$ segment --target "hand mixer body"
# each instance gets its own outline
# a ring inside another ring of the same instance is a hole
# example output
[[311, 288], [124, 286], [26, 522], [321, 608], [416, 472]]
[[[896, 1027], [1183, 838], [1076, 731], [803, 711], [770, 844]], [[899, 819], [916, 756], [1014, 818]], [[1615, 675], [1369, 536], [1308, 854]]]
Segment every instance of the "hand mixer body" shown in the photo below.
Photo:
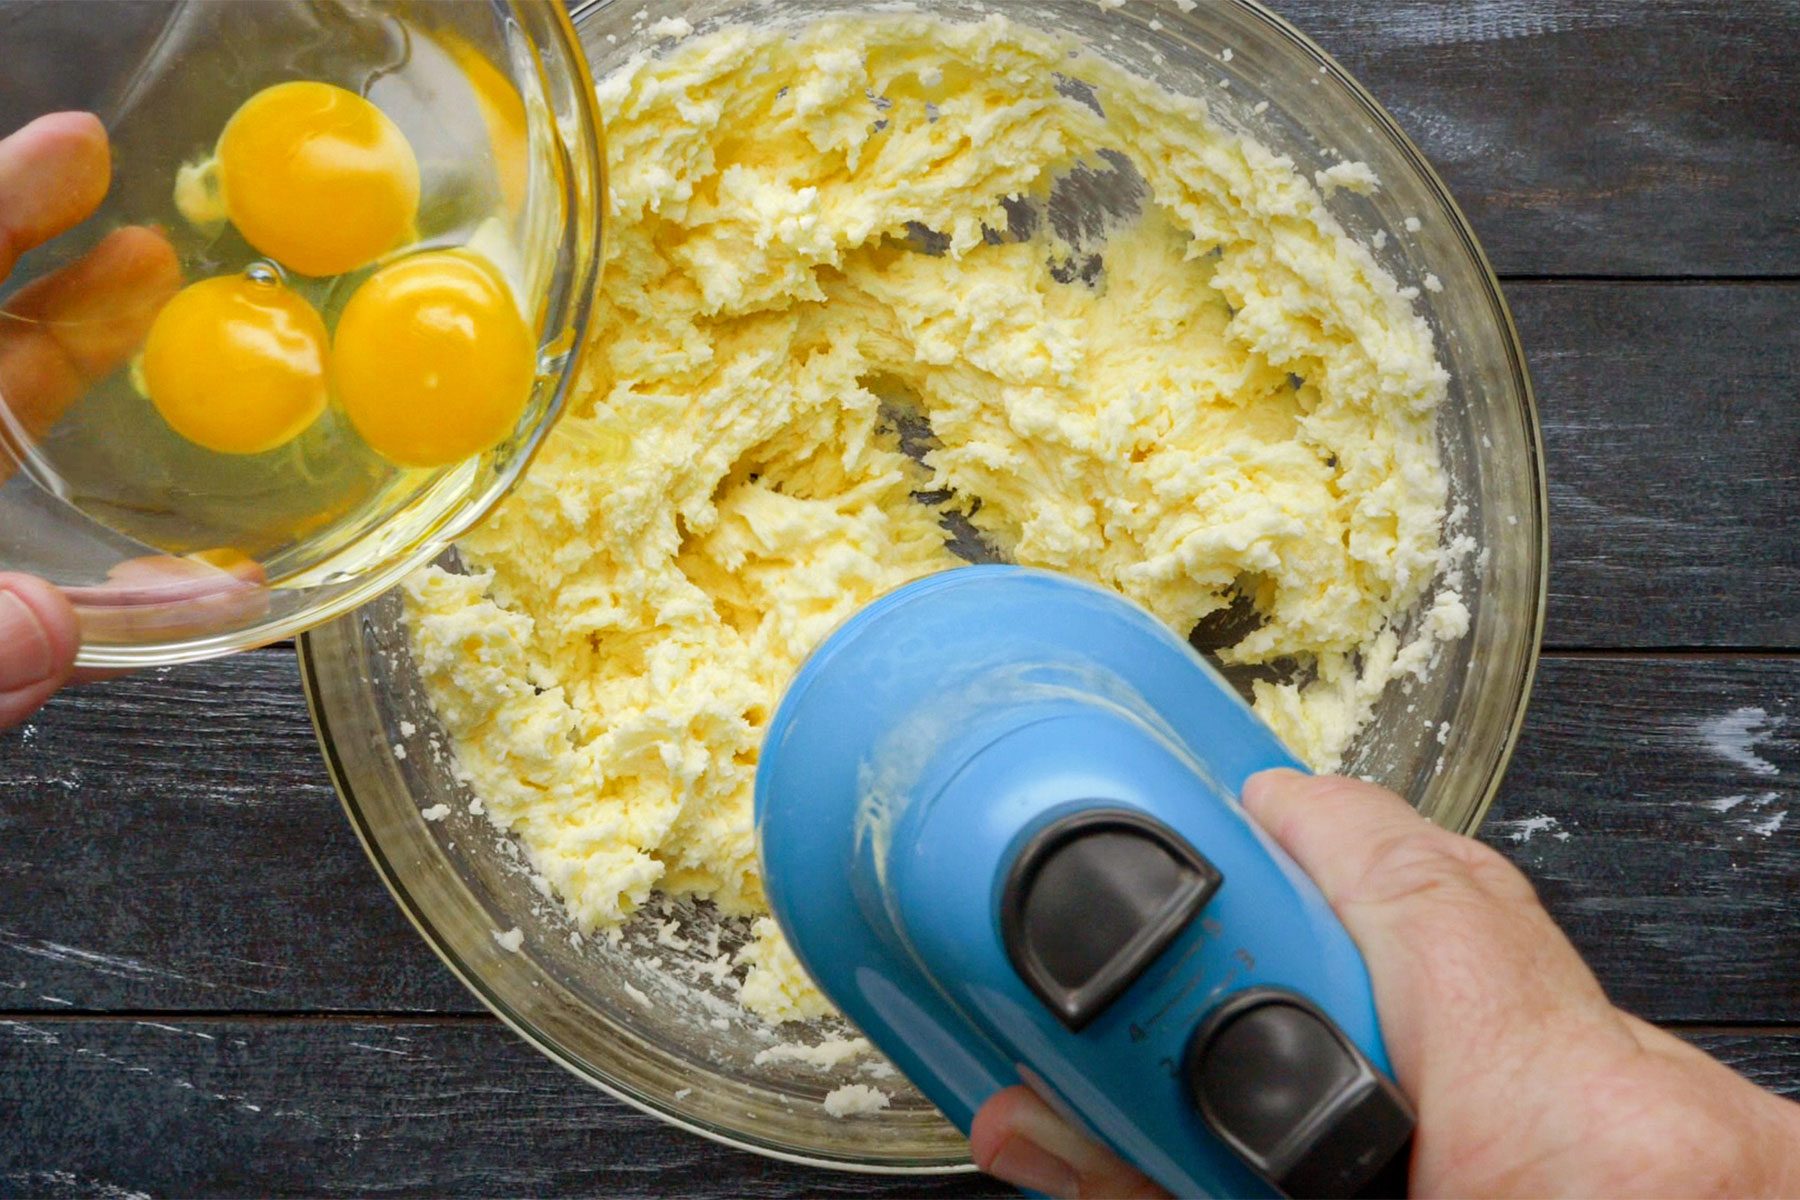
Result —
[[839, 629], [801, 670], [775, 716], [758, 771], [756, 804], [766, 891], [799, 959], [830, 997], [963, 1130], [993, 1091], [1023, 1081], [1177, 1194], [1351, 1193], [1398, 1154], [1412, 1121], [1391, 1082], [1363, 961], [1316, 888], [1243, 812], [1235, 798], [1254, 771], [1298, 764], [1223, 680], [1151, 616], [1113, 595], [1058, 576], [1006, 567], [975, 567], [933, 576], [878, 600]]

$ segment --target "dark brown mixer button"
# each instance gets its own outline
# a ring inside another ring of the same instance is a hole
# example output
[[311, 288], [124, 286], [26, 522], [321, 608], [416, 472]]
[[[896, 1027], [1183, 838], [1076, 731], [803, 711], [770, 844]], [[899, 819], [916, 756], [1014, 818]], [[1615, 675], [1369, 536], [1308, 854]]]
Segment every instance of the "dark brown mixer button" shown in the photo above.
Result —
[[1140, 812], [1109, 808], [1083, 811], [1052, 823], [1033, 837], [1015, 859], [1002, 895], [1001, 922], [1007, 953], [1021, 978], [1070, 1030], [1080, 1031], [1136, 980], [1203, 907], [1223, 881], [1217, 869], [1169, 828]]
[[1247, 1163], [1289, 1197], [1403, 1196], [1414, 1115], [1398, 1090], [1317, 1007], [1296, 994], [1275, 989], [1257, 989], [1236, 994], [1218, 1007], [1196, 1032], [1185, 1058], [1184, 1071], [1190, 1091], [1204, 1119]]

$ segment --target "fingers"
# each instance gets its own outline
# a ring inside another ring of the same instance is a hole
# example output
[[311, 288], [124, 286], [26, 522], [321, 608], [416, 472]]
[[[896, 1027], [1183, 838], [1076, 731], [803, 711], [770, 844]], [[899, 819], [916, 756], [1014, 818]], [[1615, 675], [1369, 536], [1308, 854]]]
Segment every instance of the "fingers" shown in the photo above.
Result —
[[979, 1169], [1020, 1188], [1059, 1198], [1108, 1198], [1112, 1200], [1154, 1200], [1168, 1195], [1151, 1180], [1117, 1158], [1109, 1150], [1072, 1129], [1029, 1089], [1017, 1086], [1000, 1091], [981, 1107], [971, 1129], [971, 1150]]
[[85, 389], [120, 366], [143, 342], [158, 311], [181, 285], [180, 267], [173, 247], [159, 231], [144, 227], [126, 227], [111, 232], [74, 263], [19, 290], [8, 302], [8, 316], [0, 319], [0, 395], [31, 440], [41, 440]]
[[0, 729], [22, 722], [46, 702], [54, 692], [71, 678], [79, 638], [75, 615], [68, 601], [52, 586], [28, 576], [0, 572]]
[[1492, 849], [1434, 826], [1387, 789], [1353, 780], [1273, 770], [1251, 778], [1244, 791], [1244, 806], [1316, 882], [1358, 945], [1369, 968], [1386, 1042], [1402, 1085], [1417, 1100], [1438, 1086], [1449, 1087], [1471, 1057], [1471, 1030], [1491, 1041], [1539, 1045], [1550, 1028], [1590, 1027], [1600, 1049], [1636, 1045], [1585, 964], [1536, 899], [1529, 881]]
[[75, 262], [18, 290], [8, 302], [8, 313], [40, 324], [56, 337], [74, 368], [88, 380], [110, 371], [138, 348], [157, 312], [181, 285], [180, 265], [174, 247], [160, 230], [144, 226], [127, 226], [111, 231]]
[[[1272, 770], [1253, 777], [1245, 787], [1244, 806], [1304, 868], [1334, 905], [1382, 904], [1402, 900], [1407, 892], [1445, 885], [1472, 889], [1495, 901], [1536, 906], [1536, 896], [1528, 881], [1502, 857], [1479, 843], [1435, 827], [1395, 793], [1371, 783], [1340, 777], [1306, 775], [1296, 771]], [[1416, 864], [1411, 870], [1394, 871], [1403, 861]]]
[[109, 188], [111, 165], [106, 129], [93, 114], [65, 111], [40, 117], [0, 141], [0, 278], [10, 273], [20, 255], [86, 219], [97, 208]]
[[96, 642], [133, 642], [147, 637], [166, 638], [203, 636], [235, 630], [267, 614], [270, 597], [266, 576], [259, 563], [234, 551], [208, 551], [181, 557], [160, 555], [122, 561], [109, 571], [107, 581], [94, 587], [68, 588], [69, 598], [80, 605], [84, 632]]
[[[8, 298], [0, 326], [0, 396], [28, 441], [40, 441], [84, 389], [117, 368], [141, 345], [159, 308], [180, 286], [180, 267], [172, 246], [159, 230], [129, 226], [108, 233], [75, 262], [21, 288]], [[71, 112], [43, 116], [0, 142], [0, 278], [4, 278], [27, 250], [72, 228], [94, 212], [108, 190], [111, 165], [106, 130], [92, 114]], [[0, 459], [0, 483], [12, 470], [9, 456]]]
[[[31, 576], [0, 572], [0, 730], [28, 718], [65, 684], [113, 678], [119, 671], [74, 668], [82, 635], [102, 641], [133, 641], [145, 636], [195, 636], [232, 630], [265, 614], [270, 600], [265, 575], [259, 564], [235, 552], [219, 551], [181, 557], [157, 556], [124, 561], [111, 570], [107, 582], [95, 587], [61, 590]], [[74, 601], [83, 605], [78, 623]]]

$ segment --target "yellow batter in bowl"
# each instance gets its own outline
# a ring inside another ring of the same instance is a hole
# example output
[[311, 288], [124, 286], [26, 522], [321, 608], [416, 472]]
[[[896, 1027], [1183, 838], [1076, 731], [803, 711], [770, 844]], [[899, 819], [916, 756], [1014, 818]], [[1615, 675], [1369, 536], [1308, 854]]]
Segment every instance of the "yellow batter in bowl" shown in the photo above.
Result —
[[[763, 727], [798, 662], [837, 622], [888, 589], [956, 563], [944, 527], [969, 527], [998, 556], [1113, 586], [1182, 632], [1243, 597], [1260, 623], [1220, 655], [1229, 664], [1298, 663], [1288, 679], [1256, 682], [1254, 707], [1314, 767], [1333, 768], [1389, 682], [1429, 670], [1438, 645], [1465, 632], [1435, 426], [1447, 379], [1406, 290], [1326, 212], [1320, 188], [1379, 186], [1352, 164], [1310, 181], [1290, 161], [1214, 125], [1201, 101], [1169, 94], [1060, 39], [993, 17], [974, 25], [892, 14], [828, 19], [796, 29], [725, 29], [634, 60], [600, 85], [612, 189], [606, 278], [582, 385], [527, 477], [490, 519], [459, 544], [469, 575], [428, 568], [406, 584], [414, 657], [472, 791], [588, 934], [613, 929], [655, 892], [711, 899], [727, 914], [765, 914], [752, 825], [752, 784]], [[764, 915], [741, 958], [743, 1006], [776, 1022], [829, 1012]], [[1059, 220], [1058, 189], [1087, 189], [1119, 199], [1109, 219]]]

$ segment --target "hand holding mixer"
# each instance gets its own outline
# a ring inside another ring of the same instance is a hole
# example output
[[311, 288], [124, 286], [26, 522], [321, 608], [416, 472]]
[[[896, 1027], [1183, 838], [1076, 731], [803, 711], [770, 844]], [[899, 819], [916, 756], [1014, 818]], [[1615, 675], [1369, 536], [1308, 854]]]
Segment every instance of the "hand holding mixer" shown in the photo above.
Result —
[[796, 675], [770, 725], [756, 779], [756, 814], [769, 904], [805, 968], [840, 1009], [965, 1133], [985, 1099], [1019, 1082], [1179, 1195], [1353, 1195], [1403, 1192], [1414, 1116], [1392, 1079], [1362, 958], [1315, 885], [1242, 811], [1236, 798], [1253, 772], [1302, 766], [1197, 652], [1129, 601], [1063, 577], [1009, 566], [978, 566], [924, 578], [870, 604], [830, 636]]

